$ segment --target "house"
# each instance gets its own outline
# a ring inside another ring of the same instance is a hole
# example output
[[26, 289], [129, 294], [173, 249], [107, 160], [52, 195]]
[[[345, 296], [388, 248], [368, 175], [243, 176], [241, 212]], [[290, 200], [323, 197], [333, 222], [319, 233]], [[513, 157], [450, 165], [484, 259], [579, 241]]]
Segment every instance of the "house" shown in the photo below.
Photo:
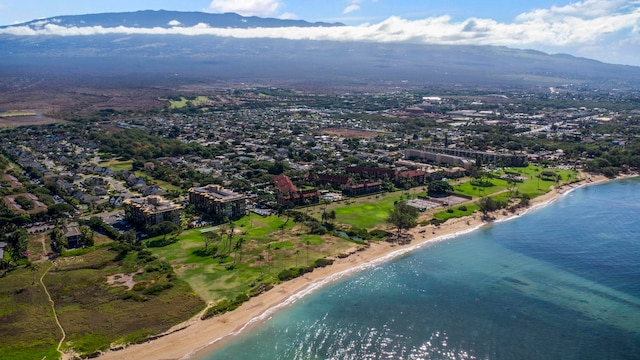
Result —
[[67, 243], [67, 248], [72, 249], [84, 246], [83, 245], [82, 240], [82, 236], [79, 227], [79, 223], [73, 222], [66, 225], [62, 231], [63, 235], [66, 239]]
[[203, 187], [194, 187], [189, 190], [189, 203], [194, 205], [196, 209], [203, 212], [215, 221], [221, 222], [227, 219], [238, 219], [246, 214], [245, 196], [239, 194], [215, 184], [211, 184]]

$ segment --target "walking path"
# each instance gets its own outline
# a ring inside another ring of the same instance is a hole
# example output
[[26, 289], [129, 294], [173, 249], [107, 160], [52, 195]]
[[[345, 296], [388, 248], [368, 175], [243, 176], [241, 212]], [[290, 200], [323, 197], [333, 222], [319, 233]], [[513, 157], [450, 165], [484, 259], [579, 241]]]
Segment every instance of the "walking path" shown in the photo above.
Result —
[[56, 350], [60, 353], [62, 358], [64, 358], [64, 352], [60, 350], [63, 343], [66, 338], [66, 334], [64, 329], [59, 321], [55, 308], [55, 303], [52, 298], [48, 290], [43, 281], [43, 279], [49, 271], [54, 265], [53, 261], [50, 267], [44, 272], [40, 278], [40, 282], [44, 290], [47, 295], [50, 302], [54, 318], [56, 322], [62, 333], [62, 337], [59, 342]]

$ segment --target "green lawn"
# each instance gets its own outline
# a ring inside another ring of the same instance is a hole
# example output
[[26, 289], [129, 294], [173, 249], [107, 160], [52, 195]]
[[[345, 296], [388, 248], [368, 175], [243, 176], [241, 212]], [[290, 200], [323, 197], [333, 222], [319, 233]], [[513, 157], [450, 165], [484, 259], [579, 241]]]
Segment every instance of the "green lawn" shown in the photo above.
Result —
[[131, 170], [132, 166], [133, 160], [126, 160], [126, 161], [114, 159], [110, 159], [110, 160], [102, 162], [98, 165], [105, 167], [107, 167], [112, 170], [115, 171]]
[[[330, 204], [327, 207], [327, 211], [335, 210], [336, 216], [336, 223], [367, 229], [372, 229], [385, 224], [390, 211], [393, 207], [395, 201], [402, 201], [407, 199], [407, 191], [396, 191], [398, 192], [372, 195], [357, 198], [353, 198]], [[322, 209], [325, 205], [318, 205], [304, 210], [317, 219], [321, 219]], [[414, 194], [422, 188], [416, 188], [410, 193]], [[415, 198], [415, 195], [410, 196]]]
[[195, 106], [200, 106], [209, 102], [211, 100], [206, 96], [197, 96], [195, 100], [188, 100], [187, 98], [183, 97], [178, 101], [172, 100], [170, 102], [170, 108], [173, 109], [180, 109], [186, 107], [189, 101]]
[[[234, 222], [234, 235], [229, 246], [228, 235], [210, 245], [218, 249], [216, 257], [200, 253], [206, 248], [200, 228], [183, 231], [176, 243], [167, 246], [151, 249], [155, 254], [171, 263], [179, 277], [188, 283], [200, 297], [208, 301], [216, 301], [225, 298], [232, 299], [240, 293], [245, 293], [258, 284], [265, 282], [278, 282], [276, 275], [283, 269], [309, 264], [318, 258], [336, 255], [354, 246], [350, 241], [329, 235], [310, 235], [305, 225], [298, 224], [283, 216], [275, 216], [263, 217], [253, 214]], [[216, 231], [221, 234], [229, 234], [229, 226], [225, 224], [217, 227]], [[244, 239], [244, 243], [236, 253], [233, 249], [239, 238]]]
[[177, 191], [181, 189], [181, 188], [163, 180], [157, 179], [153, 177], [149, 174], [143, 171], [135, 171], [134, 173], [137, 177], [150, 179], [150, 184], [154, 184], [168, 191]]
[[[447, 220], [453, 218], [458, 218], [468, 216], [479, 210], [479, 208], [476, 204], [472, 203], [473, 204], [467, 204], [456, 206], [451, 208], [452, 212], [446, 210], [438, 212], [434, 214], [434, 218], [441, 220]], [[465, 208], [467, 210], [462, 210]]]
[[517, 191], [520, 195], [526, 194], [533, 198], [540, 196], [548, 192], [552, 186], [557, 185], [556, 181], [549, 178], [541, 177], [541, 173], [548, 171], [560, 176], [559, 184], [573, 182], [577, 180], [577, 171], [558, 169], [542, 168], [538, 166], [530, 165], [523, 168], [508, 168], [495, 172], [494, 175], [500, 176], [508, 173], [525, 178], [524, 181], [514, 183], [515, 187], [510, 187], [509, 181], [498, 178], [492, 178], [488, 179], [494, 186], [482, 187], [472, 185], [470, 181], [465, 182], [454, 186], [454, 192], [467, 195], [474, 197], [474, 203], [462, 205], [466, 207], [467, 211], [461, 211], [458, 206], [452, 208], [452, 212], [445, 211], [440, 211], [434, 214], [434, 218], [442, 220], [461, 217], [469, 215], [478, 210], [478, 207], [475, 202], [478, 198], [486, 196], [491, 196], [497, 200], [501, 200], [508, 201], [514, 194], [511, 190]]

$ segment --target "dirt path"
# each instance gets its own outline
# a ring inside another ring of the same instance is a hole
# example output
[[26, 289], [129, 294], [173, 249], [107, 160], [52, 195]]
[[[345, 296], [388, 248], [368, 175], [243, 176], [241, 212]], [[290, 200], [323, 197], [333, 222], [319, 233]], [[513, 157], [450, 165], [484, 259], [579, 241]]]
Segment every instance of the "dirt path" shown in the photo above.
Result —
[[50, 303], [51, 303], [51, 307], [53, 314], [55, 320], [62, 333], [62, 337], [59, 342], [57, 347], [57, 351], [61, 354], [61, 358], [65, 360], [65, 355], [63, 351], [61, 351], [61, 347], [64, 342], [66, 338], [66, 333], [64, 329], [59, 321], [55, 308], [55, 303], [52, 298], [43, 280], [49, 271], [55, 265], [52, 262], [48, 269], [44, 272], [40, 278], [40, 283], [45, 292], [46, 293]]

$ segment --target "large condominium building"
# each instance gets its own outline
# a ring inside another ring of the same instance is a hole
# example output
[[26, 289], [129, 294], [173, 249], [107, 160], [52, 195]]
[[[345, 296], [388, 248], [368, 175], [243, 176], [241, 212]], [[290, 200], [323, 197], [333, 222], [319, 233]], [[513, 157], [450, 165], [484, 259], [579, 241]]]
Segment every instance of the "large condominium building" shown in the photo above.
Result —
[[180, 225], [180, 217], [183, 206], [173, 203], [159, 196], [149, 196], [144, 198], [133, 198], [125, 200], [123, 203], [127, 220], [137, 226], [152, 226], [164, 221], [170, 221]]
[[246, 212], [245, 197], [230, 190], [225, 189], [218, 185], [211, 184], [203, 187], [194, 187], [189, 190], [189, 203], [195, 205], [196, 209], [203, 212], [214, 221], [222, 222], [226, 219], [236, 219], [244, 216]]

